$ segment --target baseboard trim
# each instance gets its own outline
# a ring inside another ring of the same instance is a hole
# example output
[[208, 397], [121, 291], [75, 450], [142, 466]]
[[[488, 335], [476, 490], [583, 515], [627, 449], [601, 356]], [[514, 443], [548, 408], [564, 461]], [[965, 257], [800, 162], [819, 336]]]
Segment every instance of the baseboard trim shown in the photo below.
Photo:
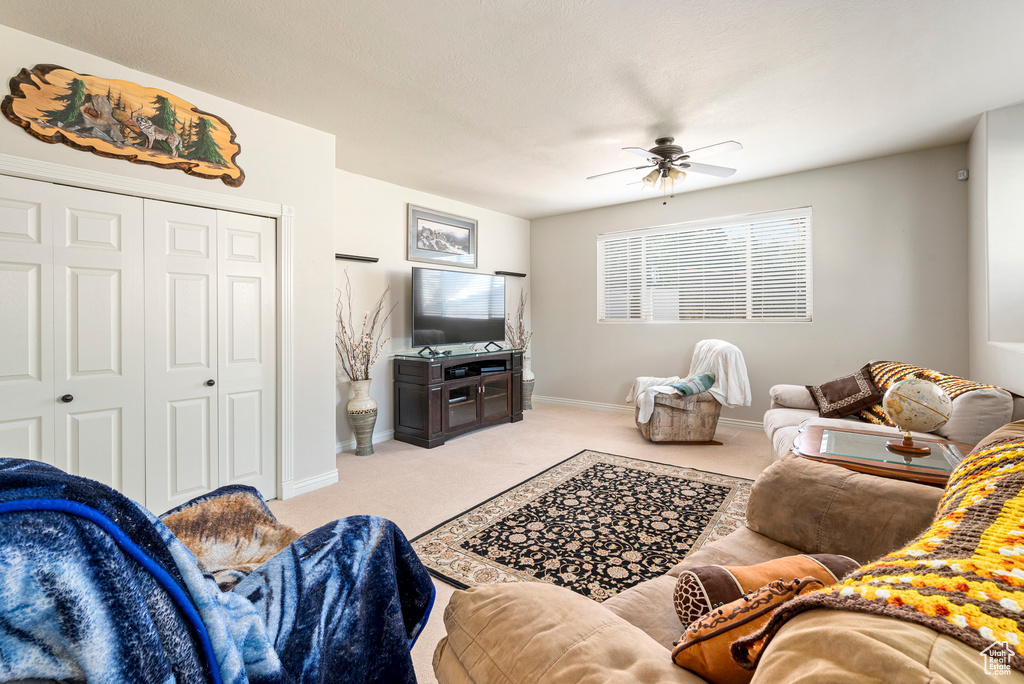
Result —
[[720, 416], [718, 424], [741, 429], [746, 429], [759, 431], [763, 431], [763, 423], [759, 421], [754, 421], [728, 418]]
[[[533, 402], [566, 406], [570, 407], [618, 413], [634, 414], [635, 410], [633, 406], [577, 400], [538, 395], [534, 394], [532, 398]], [[741, 429], [763, 430], [763, 424], [759, 421], [742, 420], [724, 417], [720, 417], [718, 424]]]
[[[375, 432], [372, 437], [373, 444], [377, 444], [394, 438], [394, 430], [392, 429], [381, 432]], [[336, 442], [336, 454], [340, 454], [346, 451], [353, 450], [356, 448], [356, 441], [354, 437], [344, 443], [340, 441]]]
[[339, 473], [336, 468], [323, 474], [299, 480], [295, 480], [290, 483], [289, 491], [282, 498], [290, 498], [316, 490], [339, 482]]
[[635, 410], [633, 406], [613, 404], [546, 396], [541, 396], [534, 394], [532, 398], [533, 402], [558, 405], [609, 412], [633, 414]]

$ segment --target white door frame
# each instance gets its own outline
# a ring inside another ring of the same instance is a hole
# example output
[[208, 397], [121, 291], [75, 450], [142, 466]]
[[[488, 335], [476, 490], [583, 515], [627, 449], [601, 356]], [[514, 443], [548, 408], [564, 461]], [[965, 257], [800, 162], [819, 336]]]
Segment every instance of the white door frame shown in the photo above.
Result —
[[276, 331], [278, 342], [278, 356], [277, 416], [278, 422], [277, 497], [283, 500], [294, 496], [294, 459], [293, 274], [293, 252], [294, 210], [292, 206], [232, 196], [37, 160], [0, 153], [0, 174], [47, 182], [64, 184], [89, 189], [269, 217], [277, 221], [277, 310]]

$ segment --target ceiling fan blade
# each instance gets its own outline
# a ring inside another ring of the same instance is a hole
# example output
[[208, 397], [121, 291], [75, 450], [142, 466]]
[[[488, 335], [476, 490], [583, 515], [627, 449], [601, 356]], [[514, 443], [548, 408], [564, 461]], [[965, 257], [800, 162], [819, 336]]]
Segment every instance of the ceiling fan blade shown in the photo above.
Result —
[[690, 162], [680, 162], [676, 167], [684, 171], [711, 175], [723, 178], [729, 177], [736, 173], [736, 169], [719, 166]]
[[636, 154], [652, 161], [657, 161], [663, 159], [661, 156], [639, 147], [626, 147], [622, 150]]
[[687, 151], [684, 153], [691, 157], [698, 156], [702, 157], [732, 151], [740, 150], [744, 148], [739, 142], [733, 141], [729, 141]]
[[633, 171], [648, 168], [655, 165], [652, 165], [633, 167], [618, 170], [599, 174], [588, 177], [587, 176], [587, 180], [629, 171]]

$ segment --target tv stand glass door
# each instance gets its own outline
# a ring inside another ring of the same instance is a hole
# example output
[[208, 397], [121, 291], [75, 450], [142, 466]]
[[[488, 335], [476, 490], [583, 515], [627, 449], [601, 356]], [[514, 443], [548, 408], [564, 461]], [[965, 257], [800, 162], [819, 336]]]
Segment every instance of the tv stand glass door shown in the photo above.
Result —
[[483, 419], [494, 418], [509, 414], [511, 409], [510, 402], [510, 373], [503, 373], [492, 377], [484, 376], [482, 380], [483, 392]]
[[450, 430], [478, 422], [478, 407], [479, 383], [477, 378], [470, 378], [463, 381], [447, 383], [447, 422], [446, 429]]

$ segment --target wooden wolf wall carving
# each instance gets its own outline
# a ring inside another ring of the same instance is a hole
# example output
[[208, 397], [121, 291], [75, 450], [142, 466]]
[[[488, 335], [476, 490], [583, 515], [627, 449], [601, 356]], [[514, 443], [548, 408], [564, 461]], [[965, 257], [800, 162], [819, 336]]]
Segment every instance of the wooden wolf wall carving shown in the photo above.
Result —
[[244, 180], [244, 171], [235, 163], [240, 151], [232, 127], [221, 117], [202, 111], [186, 101], [160, 90], [140, 86], [130, 82], [85, 75], [54, 65], [37, 65], [30, 70], [23, 69], [10, 80], [10, 92], [0, 104], [0, 109], [5, 117], [42, 141], [62, 144], [102, 156], [165, 168], [176, 168], [198, 177], [222, 180], [227, 185], [238, 188]]

